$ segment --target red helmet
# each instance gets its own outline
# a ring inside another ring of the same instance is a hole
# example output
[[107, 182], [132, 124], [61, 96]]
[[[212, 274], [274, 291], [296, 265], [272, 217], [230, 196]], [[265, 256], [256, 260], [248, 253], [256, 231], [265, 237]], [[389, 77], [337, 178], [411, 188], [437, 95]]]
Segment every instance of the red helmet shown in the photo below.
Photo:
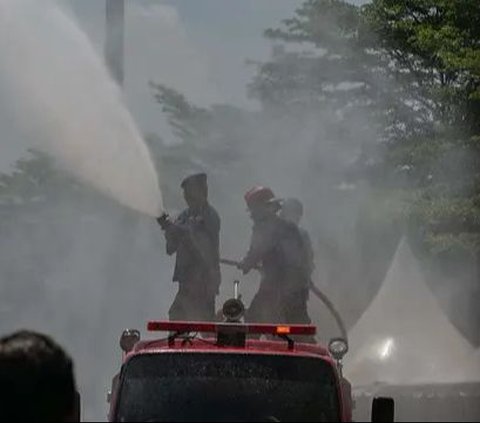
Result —
[[260, 204], [266, 204], [275, 201], [275, 196], [272, 190], [269, 188], [261, 186], [257, 186], [247, 191], [244, 197], [248, 207]]

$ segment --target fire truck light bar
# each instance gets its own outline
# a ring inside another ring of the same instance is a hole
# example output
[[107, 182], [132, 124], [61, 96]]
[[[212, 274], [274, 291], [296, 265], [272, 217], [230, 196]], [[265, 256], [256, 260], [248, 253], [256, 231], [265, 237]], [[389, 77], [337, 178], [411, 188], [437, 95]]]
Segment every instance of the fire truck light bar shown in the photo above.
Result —
[[316, 335], [316, 327], [312, 325], [288, 325], [258, 324], [217, 323], [201, 322], [164, 321], [148, 321], [147, 328], [148, 331], [160, 331], [186, 333], [191, 332], [217, 333], [220, 332], [238, 332], [251, 334], [280, 335]]

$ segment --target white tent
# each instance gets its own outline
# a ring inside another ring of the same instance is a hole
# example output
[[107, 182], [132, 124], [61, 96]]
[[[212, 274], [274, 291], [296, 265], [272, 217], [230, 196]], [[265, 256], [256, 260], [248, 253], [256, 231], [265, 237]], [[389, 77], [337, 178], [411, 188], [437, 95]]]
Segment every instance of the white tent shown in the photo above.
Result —
[[476, 377], [477, 377], [476, 380], [480, 382], [480, 349], [479, 349], [474, 352], [472, 363], [472, 372], [475, 373]]
[[368, 386], [378, 383], [399, 385], [447, 383], [451, 383], [480, 380], [480, 374], [475, 371], [472, 358], [475, 350], [450, 322], [425, 283], [419, 264], [404, 239], [400, 244], [382, 287], [370, 306], [349, 333], [350, 352], [345, 361], [345, 376], [356, 386]]

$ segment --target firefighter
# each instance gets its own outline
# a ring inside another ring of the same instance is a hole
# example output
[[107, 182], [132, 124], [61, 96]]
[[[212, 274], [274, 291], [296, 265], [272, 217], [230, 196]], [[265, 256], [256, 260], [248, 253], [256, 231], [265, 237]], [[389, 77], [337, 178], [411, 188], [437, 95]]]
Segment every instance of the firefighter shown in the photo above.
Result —
[[[271, 323], [288, 323], [307, 324], [311, 322], [307, 312], [307, 304], [309, 288], [309, 275], [308, 254], [297, 226], [279, 217], [278, 213], [281, 207], [280, 201], [276, 199], [271, 189], [264, 187], [255, 187], [246, 193], [245, 200], [253, 222], [253, 228], [250, 248], [244, 259], [240, 262], [239, 267], [245, 274], [255, 268], [261, 268], [261, 280], [259, 289], [253, 300], [246, 314], [246, 320], [250, 322]], [[307, 340], [313, 342], [313, 338]]]
[[176, 262], [172, 281], [178, 282], [178, 292], [169, 312], [169, 320], [184, 320], [213, 321], [215, 317], [215, 299], [218, 293], [220, 283], [219, 252], [220, 217], [214, 208], [208, 203], [208, 192], [207, 177], [205, 173], [191, 175], [184, 179], [181, 184], [186, 202], [188, 207], [172, 222], [166, 214], [156, 219], [164, 232], [166, 243], [166, 251], [168, 255], [176, 254]]
[[298, 227], [307, 253], [308, 260], [309, 276], [311, 277], [315, 267], [314, 264], [314, 254], [310, 236], [306, 230], [299, 225], [303, 216], [303, 205], [299, 199], [293, 198], [283, 200], [281, 206], [281, 210], [279, 214], [281, 218], [294, 224]]

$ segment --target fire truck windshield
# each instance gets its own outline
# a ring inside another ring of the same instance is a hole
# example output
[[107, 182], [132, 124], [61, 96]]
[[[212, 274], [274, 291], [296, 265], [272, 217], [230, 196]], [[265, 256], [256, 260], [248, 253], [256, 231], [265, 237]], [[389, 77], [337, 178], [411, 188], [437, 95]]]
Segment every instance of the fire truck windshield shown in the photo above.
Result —
[[123, 368], [115, 416], [115, 421], [315, 421], [320, 422], [339, 421], [340, 403], [333, 370], [329, 364], [320, 359], [290, 356], [272, 355], [201, 353], [163, 353], [140, 355], [132, 358]]

